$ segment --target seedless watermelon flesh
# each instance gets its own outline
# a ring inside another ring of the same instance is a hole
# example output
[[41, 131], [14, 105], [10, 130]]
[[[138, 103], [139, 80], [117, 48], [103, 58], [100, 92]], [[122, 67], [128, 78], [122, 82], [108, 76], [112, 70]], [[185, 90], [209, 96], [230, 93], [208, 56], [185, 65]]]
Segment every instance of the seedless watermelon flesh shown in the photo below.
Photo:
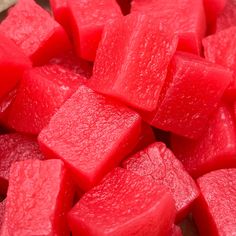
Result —
[[6, 199], [4, 199], [4, 200], [0, 202], [0, 229], [2, 225], [2, 224], [4, 220], [5, 212], [6, 203]]
[[110, 23], [105, 27], [103, 36], [97, 52], [93, 74], [88, 86], [99, 92], [114, 97], [135, 108], [151, 111], [156, 108], [159, 94], [166, 77], [168, 65], [176, 49], [177, 42], [177, 38], [160, 23], [157, 27], [154, 23], [155, 19], [148, 16], [136, 14], [132, 14], [125, 17], [117, 19]]
[[52, 118], [49, 124], [40, 134], [38, 139], [42, 150], [47, 157], [58, 158], [62, 159], [67, 165], [74, 176], [76, 182], [82, 190], [87, 190], [99, 182], [104, 175], [110, 171], [113, 167], [117, 166], [122, 159], [133, 150], [138, 141], [141, 129], [141, 119], [139, 115], [133, 111], [119, 103], [94, 92], [90, 89], [84, 86], [80, 86], [70, 99], [69, 98]]
[[2, 227], [1, 234], [6, 236], [15, 235], [69, 235], [65, 217], [67, 212], [70, 208], [72, 203], [72, 188], [68, 174], [62, 161], [58, 160], [49, 160], [45, 161], [33, 160], [18, 162], [11, 166], [9, 186], [7, 197], [5, 216], [4, 222]]
[[4, 36], [4, 34], [0, 32], [0, 69], [0, 101], [14, 88], [21, 79], [23, 74], [25, 70], [30, 68], [31, 67], [31, 63], [30, 61], [20, 48], [12, 41], [8, 38]]
[[236, 169], [223, 169], [211, 172], [201, 177], [197, 181], [201, 192], [201, 196], [195, 206], [193, 213], [194, 219], [197, 224], [199, 230], [201, 235], [209, 235], [213, 236], [224, 235], [234, 235], [236, 231], [236, 212], [235, 208], [236, 202], [236, 192], [235, 188], [236, 180]]
[[174, 202], [171, 196], [163, 186], [158, 185], [153, 181], [148, 178], [139, 176], [129, 171], [119, 168], [117, 168], [107, 175], [100, 184], [85, 194], [69, 213], [68, 217], [70, 226], [74, 236], [95, 236], [110, 235], [114, 236], [125, 235], [129, 236], [134, 235], [140, 236], [143, 235], [149, 236], [156, 235], [167, 235], [171, 228], [175, 217], [175, 211]]
[[236, 130], [234, 117], [233, 112], [229, 107], [225, 106], [221, 106], [217, 112], [214, 116], [209, 122], [209, 126], [199, 139], [195, 141], [187, 139], [182, 137], [176, 136], [172, 136], [171, 141], [173, 151], [177, 157], [183, 164], [187, 171], [195, 178], [200, 176], [213, 170], [222, 168], [231, 167], [236, 167]]
[[19, 132], [37, 135], [49, 122], [51, 118], [60, 107], [77, 89], [80, 85], [86, 83], [87, 78], [78, 73], [79, 66], [78, 62], [74, 61], [74, 67], [66, 58], [64, 64], [58, 59], [54, 58], [54, 61], [59, 64], [54, 64], [50, 63], [41, 67], [36, 67], [26, 72], [25, 73], [18, 89], [16, 97], [11, 106], [8, 113], [8, 119], [7, 123], [9, 127]]
[[73, 40], [75, 44], [76, 48], [77, 55], [82, 58], [90, 61], [94, 61], [96, 54], [97, 48], [100, 41], [104, 26], [107, 22], [112, 20], [117, 17], [121, 17], [122, 15], [120, 8], [116, 1], [117, 0], [85, 0], [87, 1], [81, 0], [68, 0], [69, 14], [70, 23], [72, 28]]
[[217, 19], [216, 24], [216, 30], [217, 32], [229, 28], [233, 26], [236, 26], [236, 4], [235, 0], [228, 0], [224, 9], [222, 13], [221, 13]]
[[[133, 0], [132, 5], [131, 12], [141, 12], [148, 15], [155, 17], [157, 22], [161, 21], [170, 28], [174, 33], [178, 34], [179, 38], [178, 50], [199, 54], [201, 50], [201, 41], [204, 36], [206, 29], [206, 23], [203, 2], [194, 0], [144, 0]], [[191, 12], [191, 18], [189, 14], [187, 14]]]
[[40, 150], [38, 145], [35, 139], [27, 136], [15, 133], [11, 133], [13, 134], [8, 134], [0, 135], [0, 194], [5, 195], [7, 192], [8, 183], [10, 168], [13, 162], [20, 161], [31, 159], [40, 159], [40, 160], [44, 159], [44, 157]]
[[20, 0], [14, 7], [9, 10], [8, 15], [0, 24], [0, 29], [4, 34], [15, 42], [24, 52], [32, 61], [35, 65], [42, 64], [48, 61], [52, 57], [59, 54], [62, 54], [67, 51], [70, 47], [70, 43], [68, 38], [63, 28], [55, 21], [53, 19], [47, 11], [43, 9], [32, 0]]
[[232, 74], [226, 68], [209, 62], [200, 57], [188, 53], [178, 52], [174, 57], [170, 66], [169, 74], [161, 94], [156, 111], [143, 113], [143, 119], [157, 128], [172, 132], [189, 138], [197, 139], [202, 133], [207, 126], [208, 120], [217, 108], [226, 88], [227, 88], [232, 79]]
[[181, 163], [165, 145], [165, 143], [157, 142], [150, 145], [143, 150], [137, 153], [130, 157], [122, 163], [123, 167], [138, 174], [142, 176], [146, 176], [153, 180], [159, 184], [167, 187], [174, 198], [177, 211], [176, 221], [178, 222], [182, 219], [188, 214], [193, 202], [195, 201], [199, 194], [197, 187], [194, 182], [194, 181], [185, 170]]

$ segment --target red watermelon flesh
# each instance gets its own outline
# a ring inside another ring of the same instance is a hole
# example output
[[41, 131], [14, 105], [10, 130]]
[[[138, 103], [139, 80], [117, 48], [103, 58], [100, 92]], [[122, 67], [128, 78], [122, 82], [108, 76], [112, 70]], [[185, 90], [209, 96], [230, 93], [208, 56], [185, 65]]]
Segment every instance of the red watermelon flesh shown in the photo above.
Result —
[[198, 140], [194, 141], [184, 138], [177, 136], [173, 136], [171, 142], [173, 151], [177, 157], [183, 164], [187, 171], [195, 178], [216, 169], [236, 166], [236, 130], [234, 118], [232, 112], [229, 108], [225, 106], [221, 106], [210, 122], [208, 128], [202, 135]]
[[148, 147], [125, 160], [122, 165], [125, 168], [136, 173], [142, 176], [146, 176], [155, 181], [159, 184], [167, 187], [175, 200], [177, 212], [176, 220], [177, 222], [187, 215], [193, 203], [198, 196], [199, 193], [194, 181], [185, 170], [181, 163], [165, 145], [164, 143], [157, 142], [148, 146]]
[[[148, 15], [152, 15], [156, 18], [157, 22], [161, 21], [172, 29], [172, 31], [178, 34], [179, 38], [178, 50], [181, 50], [199, 54], [201, 50], [201, 41], [205, 33], [206, 27], [206, 22], [205, 18], [204, 7], [202, 1], [190, 0], [134, 0], [132, 2], [131, 12], [142, 12]], [[189, 16], [188, 12], [191, 12], [191, 17]]]
[[63, 163], [59, 160], [48, 160], [46, 161], [32, 160], [25, 161], [14, 163], [11, 168], [9, 186], [7, 197], [5, 216], [4, 222], [2, 227], [1, 234], [5, 236], [18, 235], [26, 236], [33, 235], [56, 235], [60, 236], [69, 235], [69, 230], [68, 230], [65, 217], [67, 212], [71, 207], [73, 195], [72, 187], [66, 170]]
[[0, 25], [0, 29], [4, 34], [15, 42], [25, 53], [33, 62], [35, 65], [42, 64], [46, 62], [52, 57], [59, 54], [62, 54], [67, 51], [70, 47], [70, 43], [68, 38], [65, 32], [61, 26], [55, 21], [53, 19], [47, 11], [43, 9], [32, 0], [20, 0], [15, 6], [10, 9], [8, 15], [5, 20], [2, 21]]
[[104, 178], [100, 184], [85, 194], [69, 213], [68, 217], [70, 226], [74, 236], [93, 236], [110, 235], [114, 236], [125, 235], [134, 235], [139, 236], [143, 235], [147, 236], [160, 235], [167, 235], [171, 228], [175, 217], [175, 211], [174, 202], [171, 196], [163, 186], [159, 186], [153, 181], [148, 178], [139, 176], [129, 171], [120, 168], [116, 168]]
[[205, 57], [208, 60], [214, 63], [219, 64], [228, 68], [233, 71], [234, 75], [234, 79], [232, 83], [230, 85], [226, 92], [226, 98], [228, 98], [231, 100], [235, 100], [236, 96], [236, 47], [235, 49], [236, 41], [236, 26], [221, 31], [207, 37], [203, 40], [204, 51]]
[[72, 28], [73, 38], [76, 48], [77, 55], [84, 59], [91, 61], [94, 61], [96, 55], [96, 51], [103, 31], [103, 29], [106, 23], [117, 17], [121, 17], [122, 15], [121, 11], [119, 6], [115, 0], [78, 0], [76, 1], [72, 0], [68, 0], [69, 13], [70, 23]]
[[53, 15], [56, 21], [61, 24], [68, 34], [72, 33], [71, 32], [71, 29], [69, 19], [69, 11], [67, 2], [69, 2], [66, 0], [52, 0], [48, 1], [50, 2], [51, 9], [53, 13]]
[[169, 77], [162, 91], [159, 102], [157, 111], [147, 113], [143, 112], [143, 118], [150, 124], [158, 128], [191, 138], [195, 139], [199, 137], [206, 127], [209, 119], [212, 114], [216, 109], [220, 101], [225, 90], [231, 81], [232, 79], [232, 74], [225, 68], [207, 61], [199, 57], [192, 54], [177, 52], [171, 63]]
[[215, 30], [217, 17], [222, 13], [227, 3], [227, 1], [232, 1], [230, 0], [203, 0], [205, 9], [206, 17], [209, 29], [210, 29], [210, 32], [214, 32]]
[[53, 115], [59, 108], [76, 90], [80, 85], [85, 83], [87, 79], [76, 72], [76, 68], [71, 70], [66, 66], [55, 64], [50, 64], [40, 67], [36, 67], [26, 72], [22, 80], [17, 93], [16, 98], [12, 104], [8, 113], [8, 126], [17, 131], [32, 134], [38, 134], [49, 122]]
[[6, 203], [6, 199], [4, 199], [4, 200], [0, 202], [0, 229], [2, 225], [4, 220], [5, 211]]
[[138, 114], [120, 104], [94, 92], [90, 89], [84, 86], [80, 86], [73, 96], [64, 103], [64, 104], [52, 118], [48, 126], [40, 134], [38, 139], [42, 150], [48, 157], [59, 158], [63, 160], [71, 170], [78, 185], [83, 190], [87, 190], [97, 183], [108, 172], [122, 160], [127, 154], [131, 152], [137, 143], [140, 134], [141, 124], [141, 119]]
[[44, 159], [44, 157], [40, 151], [39, 147], [35, 139], [30, 137], [15, 133], [11, 133], [13, 134], [8, 134], [0, 135], [0, 194], [6, 194], [8, 185], [8, 181], [10, 168], [12, 163], [19, 161], [31, 159]]
[[143, 15], [136, 14], [132, 14], [125, 17], [117, 19], [106, 26], [104, 32], [100, 45], [98, 49], [92, 77], [89, 84], [93, 89], [104, 94], [114, 97], [133, 107], [145, 110], [151, 111], [156, 108], [159, 94], [166, 77], [168, 65], [176, 49], [177, 38], [161, 24], [157, 28], [154, 23], [154, 18]]
[[236, 169], [223, 169], [211, 172], [199, 178], [197, 181], [201, 191], [201, 196], [198, 200], [193, 212], [194, 219], [197, 225], [200, 232], [200, 235], [207, 236], [229, 235], [230, 236], [235, 234], [236, 230], [236, 207], [235, 209], [236, 201], [236, 191], [235, 187], [236, 183]]
[[223, 11], [219, 16], [217, 19], [216, 26], [216, 30], [217, 32], [228, 28], [232, 26], [236, 26], [236, 1], [234, 0], [228, 0], [226, 5]]
[[0, 32], [0, 39], [1, 37], [0, 44], [0, 75], [1, 73], [0, 82], [0, 101], [15, 87], [20, 80], [25, 70], [30, 68], [31, 67], [31, 63], [30, 61], [23, 52], [13, 41], [6, 37]]

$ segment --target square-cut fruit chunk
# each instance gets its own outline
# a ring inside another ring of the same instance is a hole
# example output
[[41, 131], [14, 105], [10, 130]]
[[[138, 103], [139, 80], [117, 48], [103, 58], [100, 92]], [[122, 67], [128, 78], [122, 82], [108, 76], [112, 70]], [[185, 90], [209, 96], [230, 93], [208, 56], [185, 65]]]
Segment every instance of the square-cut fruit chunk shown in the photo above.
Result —
[[193, 141], [186, 138], [180, 137], [175, 135], [171, 137], [171, 143], [172, 149], [176, 156], [183, 164], [186, 170], [195, 178], [200, 176], [210, 171], [221, 168], [236, 166], [236, 128], [234, 118], [231, 109], [226, 106], [221, 106], [209, 122], [209, 126], [198, 140]]
[[143, 113], [143, 118], [150, 124], [158, 128], [191, 138], [198, 138], [206, 127], [208, 122], [209, 118], [216, 109], [220, 101], [225, 90], [231, 81], [232, 79], [232, 73], [223, 67], [209, 62], [204, 59], [192, 54], [177, 52], [171, 63], [169, 76], [164, 87], [163, 87], [156, 111]]
[[38, 139], [42, 150], [46, 156], [59, 158], [63, 160], [71, 170], [78, 185], [84, 190], [91, 188], [94, 184], [98, 183], [104, 175], [120, 162], [128, 153], [130, 153], [137, 143], [140, 134], [141, 124], [141, 119], [139, 115], [133, 111], [119, 103], [94, 92], [85, 86], [80, 86], [70, 99], [69, 98], [52, 118], [49, 124], [40, 134]]
[[160, 91], [165, 80], [169, 63], [176, 49], [177, 39], [165, 26], [160, 23], [159, 25], [154, 24], [155, 19], [148, 16], [136, 14], [132, 14], [125, 17], [117, 19], [112, 22], [105, 27], [102, 39], [98, 49], [92, 77], [89, 84], [93, 89], [104, 94], [115, 97], [131, 106], [145, 110], [151, 111], [156, 108]]
[[199, 229], [200, 235], [209, 235], [213, 236], [220, 235], [226, 235], [230, 236], [235, 234], [236, 230], [236, 207], [235, 209], [236, 201], [236, 191], [235, 187], [236, 183], [236, 169], [221, 169], [209, 173], [199, 178], [197, 182], [201, 192], [200, 198], [197, 201], [194, 208], [193, 215], [195, 221]]
[[7, 191], [9, 175], [10, 168], [12, 163], [19, 161], [31, 159], [44, 159], [43, 155], [40, 151], [38, 144], [34, 138], [19, 134], [15, 133], [10, 133], [12, 134], [6, 134], [0, 135], [0, 194], [4, 195]]
[[129, 171], [120, 168], [116, 168], [104, 178], [102, 182], [85, 194], [68, 214], [68, 220], [74, 236], [98, 236], [107, 235], [115, 236], [124, 235], [128, 236], [135, 235], [137, 236], [168, 235], [174, 221], [175, 213], [174, 201], [171, 196], [163, 186], [157, 184], [152, 180], [148, 178], [139, 176]]
[[49, 160], [45, 161], [35, 160], [26, 160], [28, 161], [17, 162], [12, 165], [10, 173], [9, 189], [8, 189], [6, 206], [4, 223], [3, 224], [1, 234], [3, 236], [20, 235], [24, 236], [33, 235], [56, 235], [60, 236], [65, 235], [69, 235], [65, 217], [67, 212], [70, 208], [72, 203], [73, 189], [70, 183], [67, 170], [61, 160]]
[[76, 46], [76, 50], [78, 55], [84, 59], [94, 61], [96, 54], [97, 49], [105, 24], [111, 20], [117, 17], [121, 17], [122, 15], [120, 8], [118, 4], [115, 0], [85, 0], [87, 1], [81, 0], [68, 0], [70, 22], [72, 29], [73, 39]]
[[23, 52], [13, 41], [6, 37], [4, 35], [1, 31], [0, 33], [0, 101], [15, 87], [20, 80], [25, 70], [30, 68], [31, 66], [31, 62], [29, 59]]
[[[204, 8], [202, 1], [190, 0], [133, 0], [132, 5], [131, 12], [140, 12], [155, 17], [157, 22], [161, 21], [165, 25], [171, 28], [172, 31], [176, 33], [179, 37], [179, 41], [178, 48], [180, 50], [191, 52], [197, 54], [199, 54], [201, 50], [201, 41], [204, 36], [206, 28], [206, 24]], [[157, 24], [154, 20], [153, 25]], [[187, 14], [191, 12], [191, 18], [189, 14]]]
[[20, 0], [14, 7], [10, 9], [7, 17], [2, 21], [0, 25], [0, 29], [4, 34], [15, 42], [25, 53], [32, 60], [34, 64], [40, 64], [44, 63], [52, 57], [58, 54], [62, 53], [66, 51], [70, 48], [70, 43], [68, 38], [62, 26], [57, 23], [50, 15], [47, 11], [43, 9], [32, 0]]
[[[14, 101], [11, 105], [7, 114], [8, 118], [7, 125], [11, 128], [19, 132], [33, 134], [37, 134], [47, 125], [54, 114], [67, 99], [76, 91], [79, 86], [88, 80], [77, 72], [79, 65], [75, 62], [74, 68], [69, 64], [64, 64], [55, 58], [54, 60], [57, 64], [50, 63], [41, 67], [35, 67], [25, 73], [21, 82]], [[70, 62], [66, 60], [66, 62]]]
[[159, 184], [167, 187], [175, 200], [177, 212], [177, 216], [176, 221], [180, 220], [187, 215], [194, 201], [198, 196], [199, 192], [197, 187], [194, 181], [184, 168], [182, 164], [174, 155], [165, 145], [165, 143], [157, 142], [150, 145], [143, 150], [133, 155], [123, 162], [122, 166], [127, 169], [136, 173], [142, 176], [146, 176], [155, 181]]

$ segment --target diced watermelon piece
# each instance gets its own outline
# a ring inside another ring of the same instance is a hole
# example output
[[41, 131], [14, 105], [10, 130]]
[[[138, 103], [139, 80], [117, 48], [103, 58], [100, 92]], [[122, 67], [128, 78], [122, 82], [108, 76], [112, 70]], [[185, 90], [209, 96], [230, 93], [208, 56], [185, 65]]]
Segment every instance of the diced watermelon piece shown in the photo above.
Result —
[[236, 42], [236, 26], [221, 31], [207, 37], [203, 39], [204, 52], [206, 59], [214, 63], [230, 68], [236, 75], [236, 46], [235, 48]]
[[0, 32], [0, 39], [1, 37], [0, 44], [0, 75], [1, 73], [0, 82], [0, 101], [14, 88], [21, 78], [25, 70], [30, 68], [31, 67], [31, 63], [30, 61], [19, 47], [11, 40], [6, 37]]
[[20, 0], [15, 6], [10, 9], [7, 17], [0, 25], [0, 30], [8, 37], [13, 40], [16, 44], [22, 48], [25, 53], [36, 65], [45, 63], [52, 57], [59, 54], [62, 54], [67, 51], [70, 47], [70, 43], [68, 38], [64, 30], [57, 22], [53, 20], [49, 13], [38, 5], [32, 0]]
[[121, 11], [119, 6], [115, 0], [78, 0], [76, 1], [72, 0], [68, 0], [69, 15], [71, 22], [72, 32], [77, 54], [82, 58], [90, 61], [94, 61], [96, 54], [96, 52], [105, 24], [111, 20], [117, 17], [121, 17], [122, 15]]
[[219, 15], [221, 14], [224, 9], [226, 5], [227, 1], [231, 1], [229, 0], [203, 0], [205, 9], [206, 17], [208, 25], [208, 26], [210, 29], [210, 31], [215, 31], [216, 24], [216, 20]]
[[5, 213], [6, 199], [4, 199], [4, 200], [0, 202], [0, 229], [2, 225], [4, 220]]
[[6, 95], [0, 103], [0, 124], [7, 127], [8, 117], [9, 112], [10, 108], [10, 107], [15, 99], [17, 92], [17, 87], [15, 88]]
[[69, 1], [65, 0], [49, 0], [52, 12], [53, 12], [54, 17], [57, 22], [61, 24], [68, 34], [70, 34], [71, 30], [69, 19], [69, 11], [67, 2]]
[[131, 152], [137, 143], [140, 134], [141, 124], [141, 119], [138, 114], [120, 104], [94, 92], [90, 89], [84, 86], [80, 86], [76, 93], [69, 99], [65, 103], [52, 118], [48, 126], [40, 134], [38, 139], [42, 150], [46, 156], [58, 158], [62, 159], [68, 166], [71, 170], [79, 187], [83, 190], [87, 190], [100, 181], [102, 177], [121, 161], [127, 154]]
[[221, 170], [217, 170], [200, 177], [197, 181], [201, 191], [201, 196], [198, 200], [193, 212], [194, 219], [197, 225], [201, 235], [209, 235], [213, 236], [224, 235], [234, 235], [236, 231], [236, 207], [235, 209], [236, 201], [236, 191], [235, 187], [236, 183], [236, 169], [223, 169]]
[[182, 162], [187, 171], [195, 178], [204, 174], [210, 171], [221, 168], [236, 166], [236, 130], [234, 118], [232, 112], [229, 108], [225, 106], [221, 106], [210, 122], [208, 128], [202, 135], [199, 140], [194, 141], [182, 137], [176, 136], [172, 136], [171, 141], [173, 150], [178, 159]]
[[[178, 49], [181, 50], [199, 54], [201, 50], [201, 41], [205, 33], [206, 28], [206, 24], [204, 8], [202, 1], [190, 0], [137, 0], [133, 0], [132, 5], [131, 12], [142, 12], [147, 15], [151, 15], [155, 17], [157, 21], [161, 21], [165, 24], [172, 28], [172, 31], [177, 33], [179, 37]], [[187, 13], [191, 12], [191, 18]]]
[[80, 85], [85, 83], [88, 80], [74, 71], [76, 70], [71, 70], [67, 67], [63, 65], [51, 64], [40, 67], [36, 67], [30, 70], [25, 73], [17, 93], [16, 98], [12, 104], [8, 113], [8, 126], [17, 131], [32, 134], [37, 134], [47, 125], [54, 114], [65, 101], [67, 99], [75, 92]]
[[168, 235], [171, 236], [182, 236], [183, 235], [180, 227], [175, 225], [174, 225], [172, 229], [170, 234]]
[[207, 126], [208, 120], [209, 118], [216, 109], [225, 90], [231, 81], [233, 74], [223, 67], [214, 64], [207, 61], [206, 60], [192, 54], [178, 52], [174, 57], [171, 64], [169, 76], [160, 96], [158, 107], [156, 111], [143, 113], [143, 118], [150, 124], [158, 128], [191, 138], [198, 138]]
[[147, 236], [158, 235], [167, 235], [171, 228], [175, 217], [175, 211], [174, 202], [171, 196], [164, 187], [158, 185], [153, 181], [148, 178], [139, 176], [126, 170], [119, 168], [117, 168], [107, 175], [100, 184], [86, 193], [68, 214], [69, 224], [72, 230], [74, 236], [84, 235], [88, 236], [113, 235], [111, 236], [126, 235], [134, 235], [139, 236], [143, 235]]
[[43, 155], [40, 151], [39, 147], [35, 139], [20, 134], [14, 133], [10, 134], [8, 134], [0, 135], [0, 194], [6, 194], [8, 185], [8, 181], [10, 168], [12, 163], [19, 161], [31, 159], [44, 159]]
[[199, 192], [196, 185], [194, 181], [185, 170], [181, 163], [165, 145], [164, 143], [157, 142], [150, 145], [145, 149], [130, 157], [123, 162], [122, 166], [127, 169], [132, 171], [142, 176], [146, 176], [154, 180], [159, 184], [167, 187], [175, 200], [177, 212], [176, 221], [180, 220], [187, 215], [193, 203], [198, 196]]
[[176, 49], [177, 38], [160, 24], [157, 28], [153, 21], [155, 19], [144, 15], [132, 14], [125, 17], [117, 19], [112, 22], [105, 27], [103, 36], [97, 54], [92, 77], [89, 84], [94, 90], [117, 98], [131, 106], [141, 109], [151, 111], [156, 108], [159, 94], [166, 77], [168, 65]]
[[[65, 69], [73, 72], [74, 73], [75, 73], [74, 77], [78, 77], [81, 76], [86, 78], [90, 78], [92, 74], [93, 66], [94, 65], [90, 62], [89, 62], [77, 57], [76, 56], [72, 51], [69, 51], [69, 52], [54, 58], [50, 59], [49, 63], [47, 64], [56, 64], [61, 66]], [[70, 78], [73, 75], [69, 75]]]
[[144, 122], [143, 121], [141, 131], [141, 135], [140, 135], [138, 143], [132, 152], [133, 154], [145, 148], [150, 144], [156, 141], [156, 139], [153, 131], [151, 127], [152, 126], [150, 126]]
[[68, 230], [65, 217], [72, 204], [73, 194], [72, 187], [66, 170], [62, 161], [58, 160], [48, 160], [46, 161], [32, 160], [25, 161], [14, 163], [11, 168], [9, 186], [7, 197], [5, 216], [4, 222], [2, 228], [1, 235], [9, 236], [12, 235], [56, 235], [60, 236], [69, 235], [69, 230]]
[[228, 28], [232, 26], [236, 26], [236, 1], [234, 0], [228, 0], [226, 5], [223, 11], [217, 19], [216, 26], [216, 31], [220, 31]]

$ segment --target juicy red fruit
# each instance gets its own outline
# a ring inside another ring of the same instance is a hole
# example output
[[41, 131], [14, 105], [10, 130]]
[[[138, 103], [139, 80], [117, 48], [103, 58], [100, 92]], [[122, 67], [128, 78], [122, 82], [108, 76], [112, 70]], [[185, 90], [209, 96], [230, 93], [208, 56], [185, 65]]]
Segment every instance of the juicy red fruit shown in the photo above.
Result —
[[171, 196], [164, 187], [160, 186], [148, 178], [139, 176], [129, 171], [119, 168], [117, 168], [107, 175], [100, 184], [86, 193], [69, 213], [68, 217], [70, 226], [74, 235], [77, 236], [90, 236], [110, 235], [114, 236], [123, 235], [135, 235], [139, 236], [144, 235], [150, 236], [155, 235], [166, 235], [171, 229], [175, 215], [175, 211], [174, 202]]
[[87, 190], [99, 182], [104, 175], [110, 171], [113, 167], [117, 166], [122, 159], [133, 150], [138, 141], [141, 129], [141, 119], [139, 115], [133, 111], [119, 103], [94, 92], [85, 86], [80, 86], [78, 90], [66, 102], [52, 118], [49, 124], [40, 134], [38, 139], [42, 150], [48, 158], [60, 158], [67, 164], [74, 176], [75, 181], [83, 190]]

